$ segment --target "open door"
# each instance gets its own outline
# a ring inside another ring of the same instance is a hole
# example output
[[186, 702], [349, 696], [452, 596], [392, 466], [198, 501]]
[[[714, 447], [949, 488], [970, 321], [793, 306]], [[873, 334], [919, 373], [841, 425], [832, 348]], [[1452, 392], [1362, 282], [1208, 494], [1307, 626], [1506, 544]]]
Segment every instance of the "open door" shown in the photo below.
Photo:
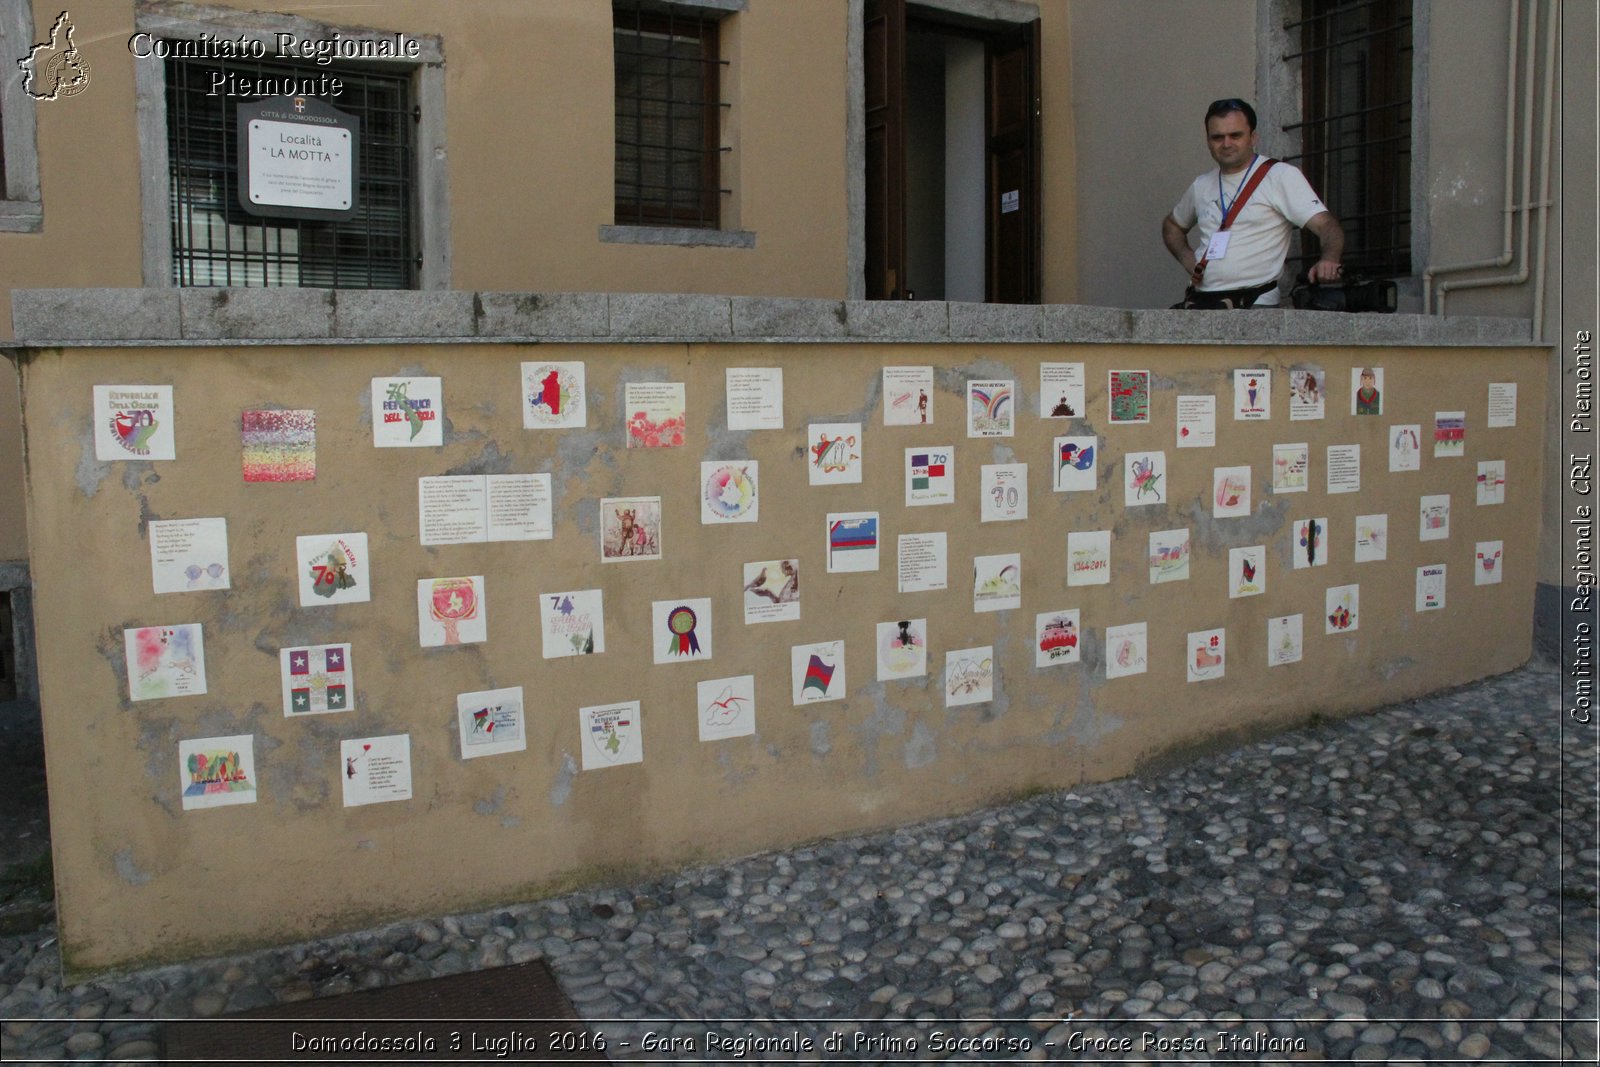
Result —
[[1040, 99], [1039, 94], [1039, 20], [994, 37], [988, 45], [986, 79], [987, 145], [987, 301], [999, 303], [1036, 303], [1041, 300], [1042, 190], [1039, 144]]
[[905, 293], [905, 78], [906, 0], [867, 0], [865, 5], [864, 58], [866, 210], [865, 229], [865, 287], [867, 299], [900, 299]]

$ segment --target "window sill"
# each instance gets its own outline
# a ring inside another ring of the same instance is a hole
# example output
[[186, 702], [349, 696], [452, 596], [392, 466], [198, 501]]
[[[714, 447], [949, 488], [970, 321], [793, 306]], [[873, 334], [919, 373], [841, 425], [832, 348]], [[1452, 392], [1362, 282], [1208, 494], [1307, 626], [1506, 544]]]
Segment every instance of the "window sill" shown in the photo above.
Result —
[[599, 238], [602, 243], [661, 245], [691, 247], [702, 246], [749, 249], [754, 249], [756, 236], [752, 231], [729, 231], [688, 227], [613, 225], [602, 225], [599, 230]]
[[12, 201], [0, 200], [0, 232], [36, 233], [42, 231], [42, 205], [36, 201]]

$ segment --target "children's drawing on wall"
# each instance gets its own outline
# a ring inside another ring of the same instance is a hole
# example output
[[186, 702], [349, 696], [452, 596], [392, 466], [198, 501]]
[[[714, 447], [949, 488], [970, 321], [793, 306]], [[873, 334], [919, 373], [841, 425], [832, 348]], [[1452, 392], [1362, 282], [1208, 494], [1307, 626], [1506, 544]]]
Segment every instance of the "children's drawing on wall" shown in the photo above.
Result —
[[1360, 444], [1346, 444], [1344, 445], [1328, 445], [1326, 451], [1326, 491], [1330, 494], [1353, 493], [1360, 491]]
[[1028, 465], [1024, 463], [982, 465], [980, 475], [980, 522], [1019, 521], [1028, 518], [1028, 490], [1027, 477]]
[[1251, 468], [1247, 466], [1213, 468], [1213, 518], [1249, 517], [1251, 513]]
[[97, 459], [103, 461], [130, 460], [175, 460], [175, 446], [173, 388], [169, 385], [95, 385], [93, 389], [93, 424]]
[[124, 629], [125, 658], [131, 701], [183, 696], [201, 695], [207, 692], [206, 669], [202, 625], [197, 623]]
[[1126, 456], [1124, 496], [1126, 507], [1163, 503], [1165, 499], [1166, 486], [1165, 482], [1166, 464], [1164, 451], [1131, 452]]
[[405, 377], [401, 378], [372, 378], [371, 383], [371, 409], [374, 447], [430, 447], [443, 445], [442, 379], [438, 377]]
[[878, 623], [876, 628], [877, 668], [877, 681], [885, 681], [923, 677], [927, 672], [927, 627], [925, 619], [908, 619]]
[[808, 426], [808, 473], [810, 486], [860, 483], [862, 479], [862, 436], [860, 423], [823, 423]]
[[1303, 645], [1303, 613], [1269, 618], [1267, 628], [1267, 660], [1269, 668], [1298, 662], [1302, 659]]
[[1163, 531], [1152, 531], [1149, 536], [1149, 580], [1151, 584], [1188, 580], [1190, 573], [1190, 532], [1188, 528]]
[[827, 569], [828, 573], [856, 573], [877, 571], [879, 567], [879, 516], [877, 512], [851, 512], [827, 515], [825, 522]]
[[1148, 370], [1124, 370], [1114, 369], [1108, 371], [1109, 420], [1113, 425], [1126, 424], [1143, 424], [1150, 422], [1150, 376]]
[[1416, 571], [1415, 608], [1416, 612], [1443, 610], [1445, 606], [1446, 586], [1446, 564], [1432, 564], [1418, 567]]
[[935, 532], [899, 535], [897, 543], [897, 588], [900, 593], [926, 592], [946, 589], [948, 585], [948, 565], [947, 532]]
[[905, 506], [922, 506], [954, 503], [954, 456], [952, 446], [905, 449]]
[[1359, 617], [1359, 586], [1355, 584], [1330, 587], [1325, 593], [1325, 604], [1326, 634], [1335, 634], [1358, 629]]
[[205, 518], [178, 520], [155, 520], [148, 523], [154, 593], [161, 594], [200, 590], [223, 590], [231, 588], [226, 518]]
[[725, 375], [727, 429], [734, 431], [783, 429], [783, 379], [782, 368], [743, 368], [727, 368]]
[[355, 693], [351, 645], [347, 643], [292, 647], [280, 649], [280, 679], [285, 717], [342, 712], [355, 709]]
[[1450, 522], [1450, 496], [1447, 494], [1423, 495], [1420, 501], [1420, 520], [1419, 541], [1443, 540], [1448, 539]]
[[1357, 516], [1355, 523], [1355, 535], [1354, 558], [1355, 563], [1378, 562], [1387, 560], [1387, 513]]
[[542, 654], [545, 659], [604, 653], [605, 637], [602, 591], [598, 589], [585, 590], [540, 594], [538, 599], [541, 622]]
[[991, 702], [994, 696], [994, 658], [992, 645], [951, 651], [946, 653], [944, 675], [945, 707], [952, 707]]
[[1079, 418], [1085, 414], [1085, 378], [1084, 363], [1040, 363], [1040, 418]]
[[457, 719], [461, 758], [468, 759], [491, 755], [522, 751], [526, 750], [526, 735], [523, 690], [520, 686], [485, 691], [457, 694]]
[[1291, 556], [1295, 570], [1327, 565], [1328, 520], [1325, 516], [1295, 520], [1291, 526]]
[[967, 382], [967, 437], [1013, 437], [1015, 410], [1015, 380], [982, 380]]
[[369, 602], [371, 598], [367, 536], [363, 531], [335, 534], [305, 535], [296, 537], [300, 606], [307, 607], [347, 603]]
[[791, 646], [791, 669], [793, 705], [798, 706], [806, 704], [844, 700], [846, 693], [845, 647], [842, 640]]
[[256, 780], [253, 756], [253, 735], [246, 734], [179, 741], [178, 757], [182, 808], [188, 810], [255, 803], [257, 799]]
[[630, 498], [602, 498], [600, 512], [601, 528], [600, 537], [603, 562], [660, 560], [662, 556], [661, 533], [661, 497], [634, 497]]
[[1352, 392], [1351, 407], [1351, 415], [1381, 415], [1383, 411], [1383, 395], [1384, 369], [1380, 367], [1356, 367], [1351, 369]]
[[1234, 394], [1234, 417], [1236, 421], [1264, 421], [1270, 419], [1271, 385], [1271, 370], [1260, 368], [1249, 368], [1233, 370]]
[[1506, 474], [1506, 465], [1504, 460], [1481, 461], [1478, 465], [1476, 488], [1478, 505], [1499, 505], [1505, 502]]
[[685, 443], [686, 425], [685, 383], [643, 382], [629, 382], [624, 385], [624, 404], [627, 431], [626, 448], [642, 448], [678, 447]]
[[1278, 494], [1308, 491], [1309, 469], [1309, 446], [1305, 443], [1273, 445], [1273, 465], [1272, 486], [1274, 494]]
[[1314, 366], [1289, 370], [1290, 391], [1289, 412], [1291, 421], [1323, 420], [1325, 413], [1325, 373], [1322, 368]]
[[796, 557], [745, 563], [743, 594], [744, 616], [746, 624], [799, 620], [801, 608], [800, 563]]
[[1098, 437], [1055, 437], [1053, 445], [1054, 492], [1095, 491], [1098, 486], [1096, 457]]
[[1474, 585], [1481, 585], [1501, 584], [1503, 569], [1502, 564], [1503, 542], [1499, 540], [1476, 543], [1475, 548]]
[[601, 769], [619, 765], [641, 763], [643, 756], [639, 701], [602, 705], [579, 708], [580, 729], [586, 740], [582, 745], [583, 756], [582, 763], [583, 770]]
[[886, 366], [883, 371], [884, 425], [927, 425], [933, 421], [933, 370], [931, 366]]
[[974, 558], [974, 578], [973, 607], [975, 612], [987, 612], [1014, 609], [1020, 607], [1022, 586], [1021, 553], [979, 555]]
[[701, 522], [708, 525], [757, 522], [759, 515], [758, 472], [759, 466], [757, 460], [726, 462], [701, 462], [702, 493]]
[[412, 799], [412, 770], [409, 734], [383, 736], [341, 740], [340, 749], [343, 805], [349, 807]]
[[652, 623], [654, 663], [659, 664], [705, 660], [712, 659], [712, 603], [709, 597], [652, 602]]
[[753, 674], [734, 677], [702, 681], [697, 684], [698, 722], [698, 734], [700, 742], [705, 742], [753, 735], [755, 731], [755, 680]]
[[1214, 447], [1216, 430], [1216, 397], [1211, 395], [1179, 395], [1176, 402], [1176, 445], [1180, 448]]
[[1147, 673], [1147, 624], [1142, 622], [1109, 627], [1105, 631], [1106, 678], [1109, 679]]
[[484, 576], [477, 576], [422, 579], [417, 581], [417, 603], [420, 646], [425, 648], [484, 642], [487, 638], [487, 630]]
[[248, 410], [241, 412], [242, 475], [246, 483], [276, 483], [314, 480], [316, 475], [316, 418], [314, 409], [291, 410]]
[[1063, 611], [1047, 612], [1036, 615], [1036, 667], [1042, 667], [1081, 662], [1080, 633], [1080, 614], [1078, 608]]
[[1266, 592], [1266, 549], [1264, 545], [1233, 548], [1229, 550], [1229, 598], [1239, 598], [1260, 595]]
[[585, 385], [585, 364], [580, 361], [564, 362], [525, 362], [521, 364], [522, 405], [523, 425], [525, 429], [556, 429], [585, 427], [587, 400]]
[[1192, 683], [1220, 678], [1225, 675], [1226, 657], [1225, 629], [1218, 628], [1203, 631], [1191, 632], [1187, 636], [1186, 681]]
[[1069, 586], [1109, 584], [1111, 573], [1111, 530], [1101, 531], [1069, 531], [1067, 545]]
[[1389, 432], [1389, 469], [1391, 473], [1419, 470], [1421, 457], [1420, 440], [1421, 424], [1391, 426]]
[[1434, 446], [1433, 454], [1435, 458], [1451, 458], [1464, 456], [1465, 434], [1465, 413], [1461, 411], [1449, 411], [1435, 413]]

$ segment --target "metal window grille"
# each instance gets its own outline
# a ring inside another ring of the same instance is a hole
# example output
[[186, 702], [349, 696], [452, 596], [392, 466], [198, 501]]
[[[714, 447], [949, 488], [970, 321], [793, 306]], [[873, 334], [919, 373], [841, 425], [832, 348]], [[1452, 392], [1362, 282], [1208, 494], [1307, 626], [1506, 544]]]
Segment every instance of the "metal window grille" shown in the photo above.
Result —
[[328, 68], [273, 61], [201, 59], [166, 60], [169, 178], [174, 284], [182, 286], [267, 286], [393, 289], [414, 288], [419, 264], [413, 234], [414, 119], [409, 75], [337, 68], [344, 90], [326, 102], [361, 119], [358, 207], [354, 216], [342, 222], [254, 216], [238, 206], [236, 153], [236, 104], [247, 98], [210, 93], [214, 73], [235, 74], [244, 79], [318, 76]]
[[720, 100], [722, 62], [719, 57], [717, 20], [693, 10], [671, 5], [650, 5], [639, 0], [614, 6], [615, 102], [616, 159], [615, 172], [616, 223], [714, 228], [720, 224], [721, 181], [720, 171], [722, 113], [729, 105]]
[[[1299, 32], [1301, 50], [1284, 58], [1302, 60], [1303, 120], [1286, 128], [1302, 130], [1303, 154], [1289, 159], [1298, 162], [1346, 232], [1345, 263], [1348, 269], [1382, 277], [1411, 274], [1411, 145], [1412, 9], [1410, 0], [1305, 0], [1301, 19], [1285, 28]], [[1308, 236], [1303, 266], [1317, 259], [1316, 241]]]

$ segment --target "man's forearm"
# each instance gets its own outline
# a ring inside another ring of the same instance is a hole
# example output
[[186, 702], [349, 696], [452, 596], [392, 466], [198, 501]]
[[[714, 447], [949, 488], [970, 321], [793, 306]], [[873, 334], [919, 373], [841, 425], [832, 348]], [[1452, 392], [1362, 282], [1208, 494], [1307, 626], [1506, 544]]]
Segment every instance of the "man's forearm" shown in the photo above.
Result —
[[1187, 232], [1169, 215], [1162, 222], [1162, 239], [1168, 251], [1187, 273], [1192, 275], [1196, 262], [1194, 250], [1188, 244]]
[[1334, 281], [1339, 273], [1344, 244], [1344, 234], [1341, 224], [1330, 212], [1322, 212], [1308, 221], [1306, 228], [1317, 237], [1320, 245], [1319, 261], [1308, 272], [1311, 281]]

